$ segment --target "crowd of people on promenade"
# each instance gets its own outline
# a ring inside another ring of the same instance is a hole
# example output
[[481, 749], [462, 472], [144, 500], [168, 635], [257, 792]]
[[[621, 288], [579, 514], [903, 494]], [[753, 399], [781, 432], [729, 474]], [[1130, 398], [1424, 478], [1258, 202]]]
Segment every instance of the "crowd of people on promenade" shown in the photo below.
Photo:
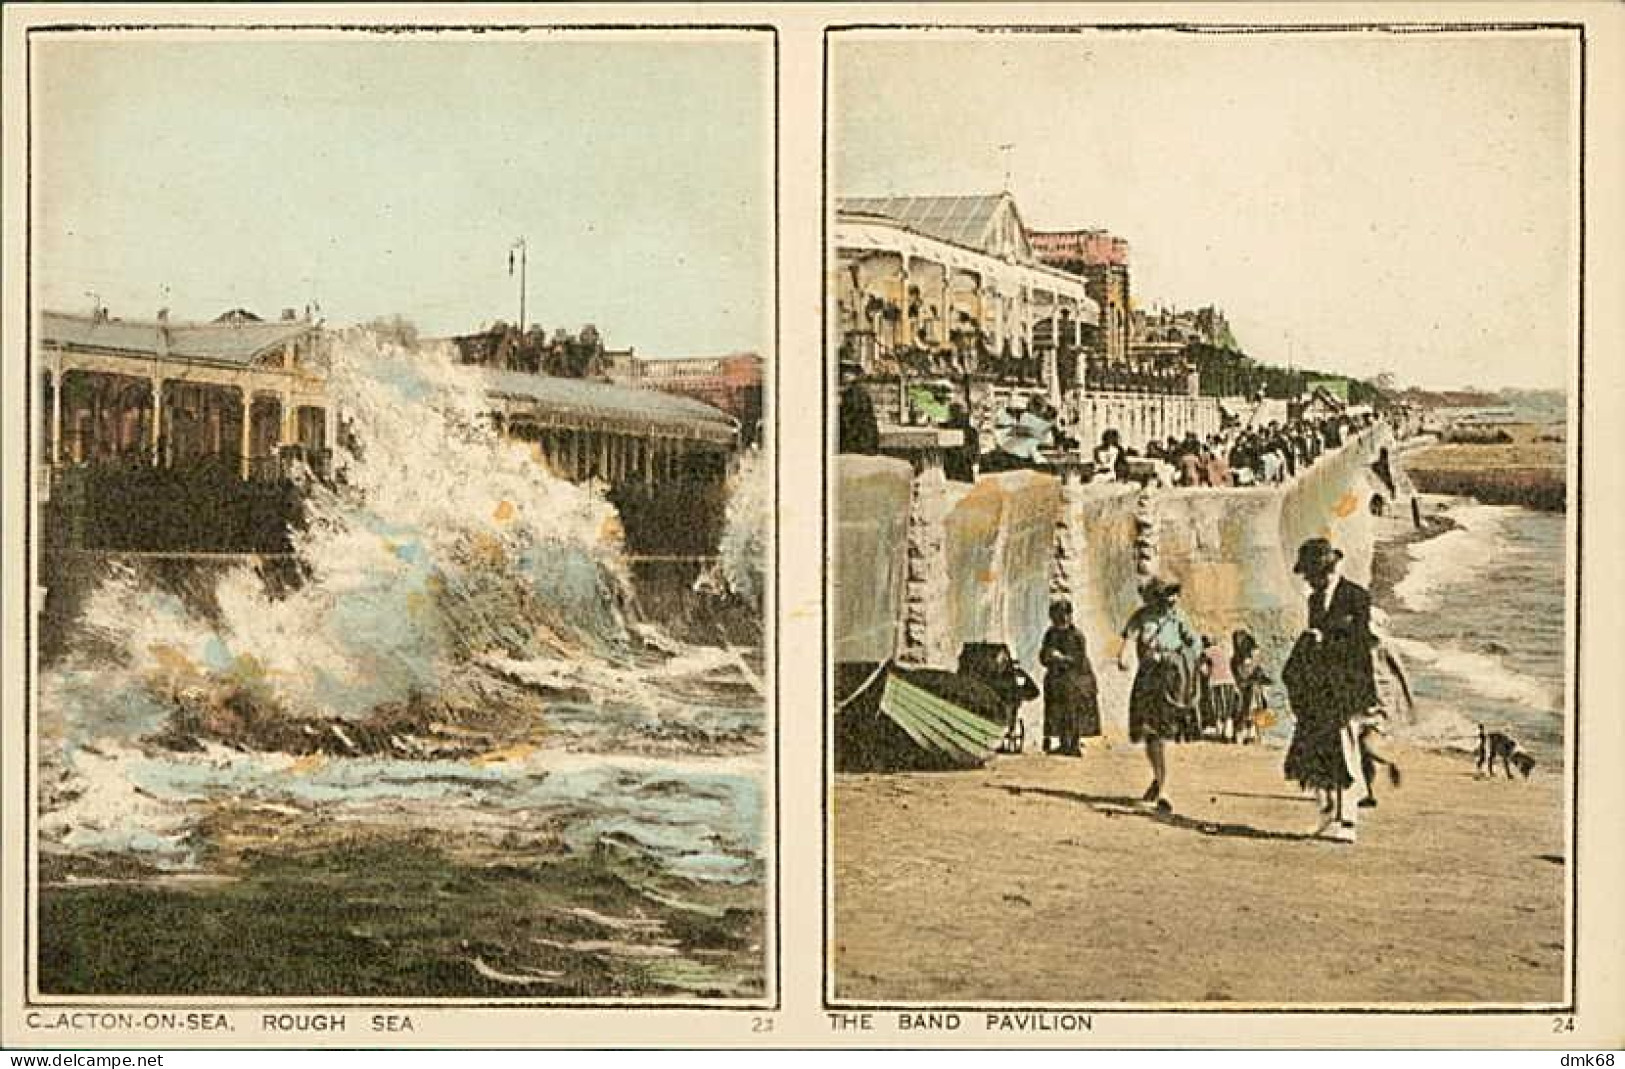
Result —
[[[1051, 470], [1061, 464], [1078, 461], [1088, 482], [1135, 482], [1144, 486], [1229, 487], [1279, 484], [1295, 476], [1376, 419], [1369, 413], [1353, 417], [1341, 414], [1274, 420], [1255, 426], [1235, 424], [1203, 437], [1194, 432], [1147, 441], [1140, 449], [1124, 444], [1120, 430], [1107, 428], [1092, 448], [1081, 443], [1059, 409], [1042, 394], [1034, 393], [1022, 404], [998, 408], [980, 430], [963, 401], [932, 398], [924, 407], [934, 412], [933, 422], [939, 429], [960, 431], [959, 443], [944, 448], [943, 469], [950, 480], [973, 482], [979, 475], [1020, 469]], [[872, 400], [862, 383], [853, 381], [839, 395], [838, 453], [879, 453], [879, 424]]]
[[[1371, 630], [1371, 598], [1365, 588], [1337, 574], [1342, 553], [1325, 538], [1311, 538], [1299, 545], [1294, 569], [1307, 585], [1307, 623], [1279, 670], [1294, 728], [1283, 766], [1283, 775], [1316, 795], [1322, 812], [1314, 835], [1349, 844], [1355, 842], [1358, 810], [1376, 805], [1376, 771], [1386, 767], [1389, 783], [1397, 785], [1401, 774], [1383, 745], [1386, 721], [1398, 694], [1410, 699], [1402, 668]], [[1141, 800], [1163, 814], [1174, 813], [1168, 746], [1203, 739], [1239, 744], [1255, 743], [1276, 718], [1266, 694], [1272, 680], [1255, 637], [1245, 630], [1233, 631], [1227, 645], [1198, 631], [1180, 605], [1181, 584], [1153, 576], [1140, 589], [1142, 602], [1121, 629], [1117, 668], [1134, 671], [1128, 706], [1129, 738], [1144, 745], [1152, 779]], [[1099, 689], [1082, 633], [1073, 622], [1073, 607], [1065, 600], [1053, 603], [1038, 659], [1044, 670], [1044, 752], [1081, 756], [1083, 739], [1100, 734]], [[1380, 667], [1398, 688], [1378, 685]]]
[[[1226, 487], [1280, 484], [1312, 466], [1323, 454], [1340, 446], [1350, 434], [1369, 425], [1370, 417], [1335, 416], [1270, 422], [1260, 427], [1231, 427], [1203, 438], [1190, 431], [1181, 439], [1173, 436], [1151, 441], [1139, 452], [1124, 447], [1117, 429], [1107, 429], [1091, 453], [1089, 475], [1091, 482], [1153, 481], [1184, 487]], [[1157, 463], [1146, 465], [1133, 463], [1139, 456]]]

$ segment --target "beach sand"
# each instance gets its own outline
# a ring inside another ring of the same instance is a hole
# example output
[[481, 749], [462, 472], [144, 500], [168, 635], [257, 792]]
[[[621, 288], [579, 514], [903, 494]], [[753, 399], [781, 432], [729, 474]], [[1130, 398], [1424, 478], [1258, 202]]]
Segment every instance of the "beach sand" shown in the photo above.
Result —
[[1350, 846], [1309, 838], [1318, 821], [1315, 803], [1281, 778], [1282, 749], [1201, 743], [1172, 748], [1169, 790], [1178, 812], [1165, 818], [1136, 803], [1150, 776], [1139, 748], [1093, 741], [1083, 760], [1026, 754], [999, 758], [982, 770], [959, 773], [837, 776], [833, 793], [833, 960], [836, 1000], [1091, 1005], [1112, 1002], [1352, 1004], [1561, 1002], [1565, 991], [1566, 826], [1560, 769], [1539, 768], [1530, 780], [1476, 779], [1471, 756], [1393, 748], [1406, 773], [1402, 788], [1378, 787], [1379, 807], [1360, 811], [1360, 843]]

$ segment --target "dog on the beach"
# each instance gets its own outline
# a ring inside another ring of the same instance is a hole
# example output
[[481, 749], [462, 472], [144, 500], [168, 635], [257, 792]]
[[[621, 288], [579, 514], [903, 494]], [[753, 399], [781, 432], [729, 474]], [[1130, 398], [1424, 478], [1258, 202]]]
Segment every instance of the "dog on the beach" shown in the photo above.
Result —
[[1513, 778], [1512, 769], [1515, 765], [1523, 777], [1528, 778], [1536, 763], [1535, 759], [1525, 752], [1517, 741], [1503, 732], [1490, 732], [1480, 723], [1479, 728], [1479, 741], [1476, 756], [1478, 770], [1493, 777], [1496, 761], [1500, 761], [1508, 779]]

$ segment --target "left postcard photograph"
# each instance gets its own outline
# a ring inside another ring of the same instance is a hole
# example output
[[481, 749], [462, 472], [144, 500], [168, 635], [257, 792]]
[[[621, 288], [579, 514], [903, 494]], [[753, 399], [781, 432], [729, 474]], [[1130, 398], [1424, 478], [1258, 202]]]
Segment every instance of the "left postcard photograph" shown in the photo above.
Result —
[[29, 1002], [193, 998], [764, 1007], [777, 1002], [774, 628], [775, 34], [745, 29], [60, 28], [28, 30], [29, 337], [25, 359], [29, 437], [28, 909], [25, 962]]

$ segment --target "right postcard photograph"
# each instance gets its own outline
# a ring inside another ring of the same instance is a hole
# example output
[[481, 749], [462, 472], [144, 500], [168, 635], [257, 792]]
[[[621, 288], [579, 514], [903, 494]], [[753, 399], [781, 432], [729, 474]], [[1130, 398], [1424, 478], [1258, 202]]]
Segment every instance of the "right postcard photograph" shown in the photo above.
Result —
[[1574, 1002], [1574, 758], [1583, 721], [1576, 694], [1581, 343], [1583, 37], [1577, 26], [845, 28], [827, 32], [825, 286], [827, 616], [825, 1003], [832, 1007], [1107, 1007], [1426, 1011], [1563, 1009]]

